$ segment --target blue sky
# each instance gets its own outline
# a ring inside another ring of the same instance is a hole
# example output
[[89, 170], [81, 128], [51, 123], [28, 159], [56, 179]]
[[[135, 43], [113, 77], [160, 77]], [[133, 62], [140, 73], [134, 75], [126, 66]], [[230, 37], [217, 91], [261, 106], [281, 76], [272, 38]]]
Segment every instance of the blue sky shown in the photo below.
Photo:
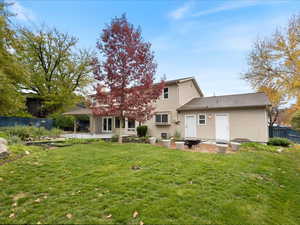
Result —
[[16, 0], [11, 0], [16, 3], [10, 9], [17, 14], [16, 18], [17, 22], [25, 24], [40, 24], [44, 23], [49, 26], [58, 28], [61, 32], [67, 32], [79, 38], [79, 47], [94, 49], [102, 29], [114, 17], [126, 13], [129, 21], [137, 26], [141, 26], [144, 39], [151, 42], [158, 65], [157, 77], [166, 75], [167, 79], [172, 79], [189, 76], [194, 76], [206, 96], [239, 93], [254, 92], [245, 82], [240, 79], [240, 73], [247, 71], [247, 54], [250, 50], [253, 43], [258, 37], [270, 36], [275, 29], [284, 26], [292, 15], [300, 13], [300, 0], [285, 1], [281, 0], [233, 0], [229, 1], [211, 0], [192, 0], [188, 1], [162, 0], [113, 0], [109, 1], [93, 0]]

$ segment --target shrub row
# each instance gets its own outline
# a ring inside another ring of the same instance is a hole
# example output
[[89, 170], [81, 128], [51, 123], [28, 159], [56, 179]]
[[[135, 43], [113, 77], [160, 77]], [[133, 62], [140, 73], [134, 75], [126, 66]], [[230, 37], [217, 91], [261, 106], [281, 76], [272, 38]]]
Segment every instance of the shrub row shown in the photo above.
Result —
[[54, 137], [58, 137], [62, 132], [60, 129], [54, 128], [50, 130], [45, 129], [44, 127], [24, 126], [15, 126], [11, 127], [1, 127], [0, 130], [0, 136], [1, 136], [8, 139], [9, 140], [14, 140], [15, 143], [19, 139], [22, 141], [30, 140], [30, 139], [34, 140], [38, 140], [42, 138], [43, 137], [48, 137], [52, 138]]
[[287, 147], [291, 145], [292, 143], [289, 139], [283, 138], [271, 138], [268, 142], [267, 144], [270, 145], [274, 146], [278, 146]]
[[[150, 142], [148, 140], [148, 136], [142, 137], [131, 136], [127, 136], [122, 138], [123, 143], [146, 143]], [[111, 139], [112, 142], [117, 142], [118, 140], [119, 135], [114, 135]]]

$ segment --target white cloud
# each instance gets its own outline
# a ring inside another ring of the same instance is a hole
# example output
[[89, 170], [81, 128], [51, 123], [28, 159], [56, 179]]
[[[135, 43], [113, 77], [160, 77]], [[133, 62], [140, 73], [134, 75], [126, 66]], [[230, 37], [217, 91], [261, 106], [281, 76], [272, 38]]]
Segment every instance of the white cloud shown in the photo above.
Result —
[[245, 1], [239, 0], [241, 1], [229, 1], [221, 5], [214, 8], [209, 9], [200, 11], [192, 15], [193, 17], [197, 17], [206, 15], [213, 14], [225, 11], [233, 10], [238, 9], [250, 7], [265, 4], [271, 4], [284, 3], [287, 1], [283, 1], [277, 0], [279, 1], [263, 0], [265, 1], [259, 0], [243, 0]]
[[10, 7], [10, 11], [16, 15], [15, 17], [17, 20], [26, 21], [32, 21], [36, 20], [36, 17], [32, 10], [26, 8], [19, 3], [20, 2], [14, 1], [9, 1], [9, 3], [13, 3]]
[[169, 13], [169, 17], [176, 20], [182, 19], [189, 11], [191, 8], [193, 3], [191, 2], [186, 2], [184, 5], [178, 8], [173, 11], [172, 11]]

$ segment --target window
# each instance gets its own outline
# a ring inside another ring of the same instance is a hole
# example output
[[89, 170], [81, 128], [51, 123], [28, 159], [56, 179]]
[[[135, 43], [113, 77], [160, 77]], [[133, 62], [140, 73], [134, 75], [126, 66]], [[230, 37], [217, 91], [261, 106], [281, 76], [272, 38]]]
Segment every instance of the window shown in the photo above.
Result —
[[[115, 128], [120, 128], [120, 121], [119, 117], [115, 117]], [[123, 128], [125, 128], [125, 120], [123, 120]]]
[[168, 114], [163, 114], [161, 115], [162, 117], [162, 123], [168, 123]]
[[155, 117], [155, 122], [158, 123], [168, 123], [168, 114], [156, 114]]
[[161, 133], [161, 138], [163, 139], [167, 139], [168, 138], [168, 134], [166, 133]]
[[206, 125], [206, 114], [199, 114], [198, 117], [199, 125]]
[[135, 127], [135, 120], [128, 120], [128, 128], [131, 129], [129, 128], [134, 129]]
[[163, 97], [164, 99], [168, 99], [168, 88], [164, 88], [163, 91]]

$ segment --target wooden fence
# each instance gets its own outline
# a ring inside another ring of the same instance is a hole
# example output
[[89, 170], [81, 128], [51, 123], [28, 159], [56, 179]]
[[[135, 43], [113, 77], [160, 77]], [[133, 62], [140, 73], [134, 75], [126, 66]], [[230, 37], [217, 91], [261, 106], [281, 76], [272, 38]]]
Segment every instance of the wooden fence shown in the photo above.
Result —
[[296, 131], [289, 127], [280, 127], [274, 126], [276, 127], [269, 127], [269, 134], [270, 138], [275, 137], [287, 138], [288, 139], [296, 143], [300, 143], [300, 132]]

